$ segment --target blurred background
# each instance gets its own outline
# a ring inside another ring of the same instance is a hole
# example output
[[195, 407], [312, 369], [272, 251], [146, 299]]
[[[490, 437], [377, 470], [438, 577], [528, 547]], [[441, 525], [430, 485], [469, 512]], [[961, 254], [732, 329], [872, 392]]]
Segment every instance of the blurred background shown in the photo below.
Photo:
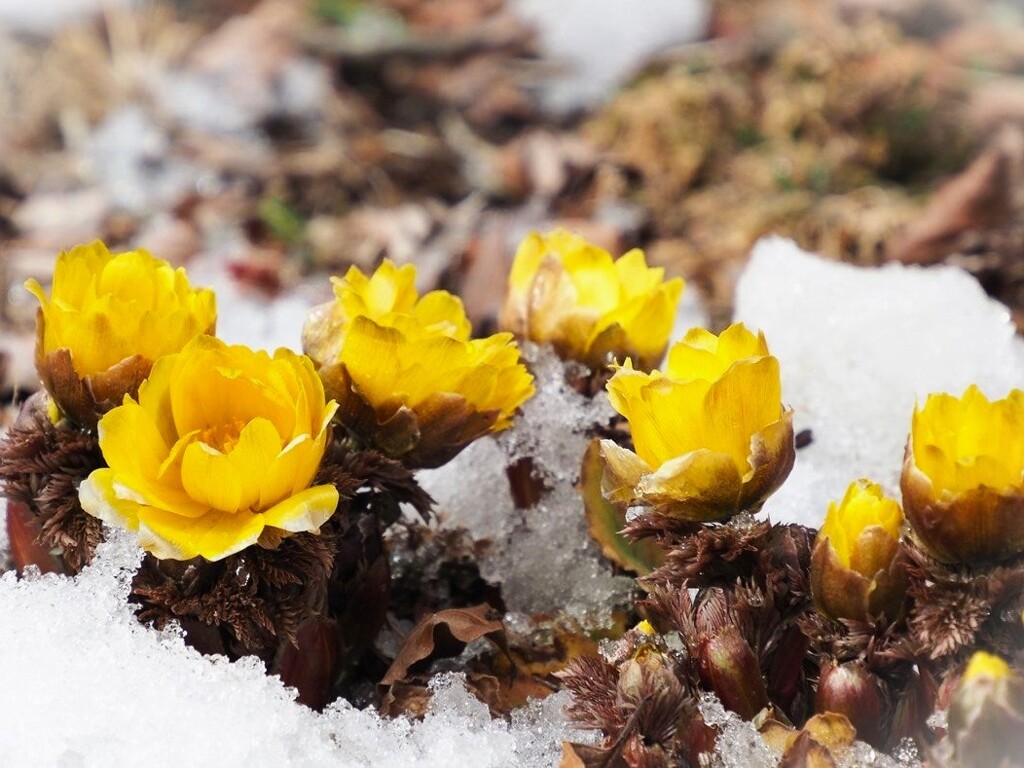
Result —
[[517, 242], [532, 228], [572, 227], [617, 254], [635, 245], [699, 292], [717, 326], [729, 319], [733, 285], [756, 238], [777, 232], [829, 257], [856, 263], [958, 263], [1024, 321], [1024, 0], [990, 0], [147, 0], [0, 0], [0, 387], [7, 397], [33, 388], [32, 350], [35, 303], [20, 286], [28, 276], [46, 281], [59, 250], [100, 237], [116, 250], [140, 246], [189, 269], [193, 281], [218, 288], [222, 336], [263, 346], [296, 345], [305, 308], [329, 296], [326, 274], [371, 267], [383, 257], [418, 263], [422, 289], [444, 287], [461, 294], [479, 330], [491, 329]]

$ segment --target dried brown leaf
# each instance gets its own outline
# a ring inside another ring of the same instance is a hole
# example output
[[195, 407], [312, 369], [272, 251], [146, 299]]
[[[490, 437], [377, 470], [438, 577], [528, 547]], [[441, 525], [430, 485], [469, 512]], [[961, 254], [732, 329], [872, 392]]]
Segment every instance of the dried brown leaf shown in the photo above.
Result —
[[504, 625], [500, 619], [491, 618], [493, 610], [489, 605], [483, 604], [475, 607], [444, 610], [425, 617], [410, 632], [398, 654], [380, 682], [380, 686], [388, 686], [407, 678], [412, 669], [423, 662], [433, 658], [456, 656], [468, 643], [483, 637], [489, 637], [496, 642], [503, 643]]
[[1010, 127], [1001, 132], [991, 146], [960, 174], [949, 181], [938, 190], [925, 210], [893, 246], [891, 258], [908, 264], [929, 264], [937, 262], [956, 250], [962, 237], [970, 232], [1005, 225], [1020, 203], [1016, 189], [1024, 178], [1024, 135], [1019, 128]]
[[563, 748], [559, 768], [629, 768], [623, 758], [612, 749], [590, 745], [563, 742]]

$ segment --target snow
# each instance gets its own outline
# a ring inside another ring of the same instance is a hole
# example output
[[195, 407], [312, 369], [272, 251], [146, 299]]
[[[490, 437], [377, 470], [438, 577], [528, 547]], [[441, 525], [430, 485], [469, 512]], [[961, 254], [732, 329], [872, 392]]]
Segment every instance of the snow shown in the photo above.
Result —
[[556, 110], [571, 109], [598, 103], [608, 97], [652, 55], [675, 45], [703, 37], [709, 19], [710, 4], [701, 0], [644, 0], [640, 3], [629, 0], [558, 0], [517, 0], [518, 11], [538, 26], [543, 54], [561, 64], [561, 76], [545, 87], [542, 95], [547, 105]]
[[562, 739], [586, 738], [566, 725], [562, 712], [567, 694], [559, 694], [518, 711], [510, 724], [490, 719], [486, 706], [466, 692], [457, 674], [436, 679], [433, 707], [422, 723], [386, 719], [339, 702], [320, 715], [294, 702], [294, 692], [265, 674], [262, 664], [251, 657], [232, 664], [222, 657], [205, 657], [185, 645], [179, 631], [157, 632], [139, 625], [126, 602], [131, 576], [142, 554], [128, 533], [107, 529], [108, 542], [102, 546], [94, 563], [74, 579], [49, 575], [17, 579], [12, 572], [0, 577], [0, 692], [0, 754], [4, 765], [61, 766], [182, 765], [215, 764], [226, 766], [387, 766], [426, 768], [454, 765], [470, 754], [478, 766], [529, 767], [554, 764]]
[[703, 693], [699, 699], [698, 706], [706, 724], [720, 729], [720, 734], [716, 742], [716, 755], [720, 758], [723, 768], [750, 768], [754, 766], [771, 766], [776, 764], [780, 756], [768, 747], [752, 723], [744, 720], [734, 713], [725, 709], [713, 693]]
[[169, 209], [195, 187], [202, 173], [199, 168], [173, 157], [171, 140], [167, 133], [158, 127], [141, 107], [134, 105], [119, 107], [108, 115], [86, 139], [84, 148], [94, 179], [104, 188], [112, 205], [136, 214], [152, 213]]
[[[488, 539], [492, 543], [481, 561], [481, 576], [503, 584], [502, 596], [510, 611], [529, 615], [562, 612], [588, 627], [601, 627], [610, 623], [612, 610], [628, 603], [633, 579], [615, 575], [588, 534], [582, 501], [575, 488], [582, 458], [589, 440], [586, 429], [609, 420], [613, 414], [604, 391], [589, 400], [566, 384], [564, 365], [550, 349], [528, 345], [523, 349], [536, 380], [537, 394], [526, 403], [511, 430], [478, 441], [445, 467], [418, 474], [423, 487], [435, 498], [446, 525], [466, 527], [476, 539]], [[520, 459], [532, 459], [535, 477], [549, 489], [536, 505], [524, 510], [515, 508], [504, 469]]]
[[759, 242], [737, 288], [736, 319], [764, 331], [771, 351], [780, 359], [784, 401], [795, 409], [795, 430], [812, 429], [813, 444], [797, 452], [797, 462], [789, 479], [763, 508], [773, 520], [820, 526], [830, 500], [840, 499], [849, 483], [860, 477], [870, 478], [898, 497], [898, 480], [915, 401], [940, 390], [958, 395], [974, 382], [990, 397], [1003, 397], [1011, 388], [1024, 386], [1024, 352], [1007, 308], [987, 297], [974, 278], [956, 267], [919, 268], [892, 264], [874, 270], [832, 262], [804, 252], [790, 241], [772, 237]]

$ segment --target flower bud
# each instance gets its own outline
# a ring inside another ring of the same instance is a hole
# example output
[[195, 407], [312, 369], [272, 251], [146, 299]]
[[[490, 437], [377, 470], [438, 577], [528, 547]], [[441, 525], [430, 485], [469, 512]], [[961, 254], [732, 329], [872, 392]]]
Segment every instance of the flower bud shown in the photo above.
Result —
[[176, 269], [142, 250], [113, 254], [98, 240], [60, 254], [56, 263], [49, 299], [36, 279], [27, 280], [25, 287], [39, 300], [35, 360], [40, 379], [61, 412], [82, 426], [93, 429], [101, 415], [120, 404], [126, 394], [134, 396], [158, 357], [177, 352], [198, 335], [213, 333], [216, 320], [215, 298], [211, 290], [193, 290], [183, 269]]
[[879, 748], [884, 747], [885, 701], [881, 681], [857, 661], [838, 665], [830, 661], [822, 665], [814, 707], [818, 713], [830, 712], [844, 715], [856, 729], [857, 738]]
[[889, 691], [892, 713], [888, 725], [888, 739], [890, 744], [895, 744], [905, 739], [912, 739], [922, 744], [932, 732], [927, 720], [935, 710], [937, 688], [932, 674], [925, 668], [917, 667], [899, 683], [898, 689]]
[[810, 577], [812, 593], [817, 609], [830, 618], [864, 621], [884, 615], [891, 619], [897, 618], [901, 611], [905, 596], [906, 582], [900, 550], [899, 539], [903, 515], [898, 503], [884, 495], [879, 485], [861, 479], [851, 484], [839, 505], [831, 503], [813, 548]]
[[1024, 754], [1024, 680], [1000, 657], [984, 652], [976, 652], [972, 657], [954, 694], [948, 713], [948, 731], [953, 743], [957, 762], [963, 766], [1006, 766], [1021, 765]]
[[690, 704], [683, 709], [676, 727], [677, 752], [685, 761], [685, 765], [697, 766], [706, 764], [709, 756], [714, 754], [718, 737], [718, 729], [707, 724], [699, 710], [695, 705]]
[[648, 268], [643, 251], [633, 250], [616, 260], [606, 251], [565, 230], [557, 230], [546, 235], [532, 233], [520, 244], [510, 273], [507, 292], [500, 318], [501, 327], [524, 339], [551, 344], [562, 358], [581, 361], [596, 370], [615, 359], [633, 358], [641, 370], [649, 370], [658, 364], [664, 354], [675, 316], [675, 308], [683, 289], [682, 279], [664, 280], [662, 268]]
[[990, 402], [976, 386], [969, 387], [960, 400], [949, 394], [930, 394], [923, 408], [915, 408], [911, 435], [907, 445], [901, 481], [904, 508], [916, 541], [931, 555], [942, 562], [972, 564], [1004, 560], [1024, 552], [1024, 392], [1015, 389], [1004, 399]]
[[726, 625], [701, 643], [698, 655], [698, 670], [702, 683], [716, 694], [724, 707], [749, 720], [770, 704], [757, 657], [736, 625]]
[[509, 333], [471, 340], [470, 326], [460, 299], [444, 291], [434, 291], [419, 297], [414, 287], [415, 268], [386, 262], [369, 278], [353, 266], [343, 278], [334, 278], [336, 300], [313, 309], [303, 329], [303, 348], [315, 363], [328, 395], [339, 402], [339, 419], [346, 428], [363, 442], [414, 467], [436, 467], [448, 461], [474, 439], [510, 426], [515, 411], [534, 391], [533, 382]]
[[782, 407], [778, 360], [769, 354], [763, 335], [755, 335], [738, 323], [717, 336], [703, 329], [693, 329], [670, 350], [665, 372], [644, 373], [633, 369], [628, 359], [607, 384], [611, 405], [628, 420], [636, 452], [629, 451], [606, 439], [601, 444], [606, 467], [603, 485], [607, 498], [616, 503], [649, 505], [661, 513], [686, 520], [704, 522], [726, 519], [742, 511], [756, 511], [788, 476], [795, 458], [791, 411]]

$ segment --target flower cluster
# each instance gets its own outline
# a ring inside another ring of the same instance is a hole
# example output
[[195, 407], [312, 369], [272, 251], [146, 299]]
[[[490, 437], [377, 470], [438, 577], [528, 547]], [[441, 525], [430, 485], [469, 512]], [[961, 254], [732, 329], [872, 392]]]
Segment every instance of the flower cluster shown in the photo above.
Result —
[[[593, 760], [610, 759], [617, 743], [631, 744], [627, 765], [665, 764], [706, 751], [715, 734], [695, 711], [702, 691], [712, 691], [724, 707], [757, 724], [765, 741], [790, 757], [808, 750], [845, 750], [855, 737], [884, 749], [905, 738], [930, 739], [927, 717], [952, 687], [937, 692], [937, 681], [955, 681], [968, 651], [985, 648], [1018, 655], [1024, 631], [1024, 391], [993, 402], [972, 386], [960, 397], [936, 393], [914, 411], [901, 479], [902, 505], [869, 479], [852, 482], [841, 500], [831, 503], [819, 531], [736, 518], [739, 512], [755, 513], [788, 476], [796, 458], [791, 411], [783, 406], [779, 366], [761, 335], [735, 324], [718, 336], [698, 327], [672, 346], [662, 369], [644, 372], [626, 358], [606, 384], [611, 405], [629, 424], [629, 442], [620, 436], [600, 441], [604, 502], [618, 507], [620, 524], [635, 547], [656, 542], [665, 550], [640, 577], [648, 597], [638, 605], [641, 614], [662, 632], [675, 633], [689, 660], [674, 676], [644, 664], [637, 654], [612, 663], [574, 665], [564, 678], [576, 696], [576, 717], [605, 731], [605, 747], [586, 752]], [[1003, 755], [1021, 715], [1019, 674], [1004, 662], [981, 655], [970, 664], [950, 708], [951, 748], [970, 765], [977, 755]], [[640, 679], [659, 714], [640, 729], [643, 743], [621, 729], [629, 717], [627, 703], [610, 694]], [[690, 723], [671, 738], [656, 725], [667, 712], [690, 711]], [[626, 544], [616, 544], [619, 564], [642, 562]], [[811, 730], [824, 728], [844, 735], [830, 746]], [[993, 727], [1005, 738], [994, 746], [981, 736]], [[772, 720], [780, 713], [801, 731]], [[584, 476], [590, 477], [592, 458], [584, 461]], [[589, 513], [595, 503], [584, 487]]]
[[212, 291], [192, 289], [184, 272], [142, 251], [112, 254], [99, 242], [60, 254], [49, 298], [34, 279], [26, 286], [40, 301], [36, 357], [39, 374], [58, 413], [97, 433], [105, 465], [80, 484], [83, 510], [109, 523], [137, 531], [144, 547], [159, 558], [220, 560], [258, 542], [270, 546], [288, 534], [317, 530], [337, 509], [340, 491], [331, 484], [313, 484], [337, 422], [343, 432], [412, 466], [438, 466], [479, 436], [508, 427], [515, 410], [534, 390], [509, 333], [474, 340], [460, 300], [441, 290], [418, 297], [413, 266], [398, 267], [387, 261], [369, 278], [353, 267], [344, 278], [334, 278], [336, 301], [311, 313], [303, 339], [311, 358], [282, 349], [271, 355], [214, 340], [215, 300]]
[[86, 563], [102, 535], [99, 521], [133, 531], [148, 555], [131, 588], [142, 618], [160, 625], [173, 620], [191, 628], [202, 647], [231, 655], [257, 654], [312, 706], [327, 704], [344, 663], [353, 664], [384, 621], [390, 580], [382, 533], [405, 503], [426, 516], [432, 503], [411, 474], [416, 467], [441, 465], [476, 438], [509, 427], [516, 409], [533, 393], [533, 384], [509, 332], [475, 340], [460, 300], [441, 290], [418, 296], [415, 268], [385, 262], [369, 277], [354, 269], [334, 280], [336, 301], [313, 312], [304, 334], [310, 357], [283, 348], [269, 354], [215, 339], [216, 305], [212, 291], [191, 287], [184, 271], [141, 251], [114, 254], [96, 242], [59, 255], [49, 296], [36, 280], [26, 285], [39, 301], [36, 364], [46, 392], [34, 395], [0, 445], [0, 480], [13, 505], [21, 563], [76, 571]]
[[215, 337], [216, 309], [213, 292], [192, 288], [184, 272], [141, 251], [112, 254], [99, 242], [60, 254], [49, 296], [35, 280], [26, 285], [39, 301], [36, 364], [47, 394], [36, 394], [0, 445], [0, 479], [9, 498], [35, 507], [46, 546], [73, 542], [91, 520], [90, 543], [101, 534], [98, 520], [133, 531], [150, 554], [132, 589], [145, 614], [218, 627], [227, 653], [259, 652], [287, 680], [308, 680], [323, 704], [339, 678], [340, 656], [366, 646], [383, 621], [391, 577], [382, 533], [404, 502], [424, 512], [431, 504], [412, 473], [444, 464], [479, 437], [508, 428], [535, 386], [515, 339], [552, 347], [564, 362], [555, 375], [591, 398], [603, 381], [618, 420], [597, 425], [579, 477], [592, 532], [619, 565], [643, 571], [642, 622], [626, 635], [619, 656], [578, 661], [563, 677], [577, 699], [573, 716], [605, 732], [605, 744], [587, 755], [632, 766], [699, 762], [718, 733], [699, 711], [703, 691], [758, 727], [762, 737], [794, 762], [848, 747], [855, 736], [883, 748], [907, 737], [930, 738], [926, 717], [948, 702], [950, 750], [962, 761], [1001, 761], [1009, 754], [985, 735], [1017, 732], [1024, 716], [1019, 650], [1024, 634], [1024, 391], [993, 402], [972, 386], [960, 397], [935, 393], [914, 410], [901, 476], [902, 505], [869, 479], [856, 480], [828, 509], [819, 531], [752, 518], [789, 476], [796, 458], [792, 410], [784, 405], [780, 365], [762, 334], [735, 323], [719, 334], [692, 328], [665, 353], [683, 281], [667, 279], [636, 250], [618, 258], [568, 232], [529, 235], [515, 256], [498, 334], [476, 339], [460, 299], [445, 291], [417, 292], [415, 267], [385, 261], [369, 275], [354, 267], [333, 280], [334, 300], [313, 309], [303, 329], [303, 354], [228, 345]]

